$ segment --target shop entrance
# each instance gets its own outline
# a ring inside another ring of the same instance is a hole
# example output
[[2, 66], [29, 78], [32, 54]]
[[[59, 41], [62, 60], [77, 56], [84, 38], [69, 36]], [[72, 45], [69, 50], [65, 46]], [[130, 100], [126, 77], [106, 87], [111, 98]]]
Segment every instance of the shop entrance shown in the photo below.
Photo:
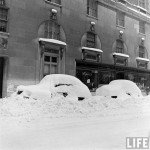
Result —
[[4, 62], [4, 58], [0, 57], [0, 98], [2, 98], [3, 86], [3, 74]]

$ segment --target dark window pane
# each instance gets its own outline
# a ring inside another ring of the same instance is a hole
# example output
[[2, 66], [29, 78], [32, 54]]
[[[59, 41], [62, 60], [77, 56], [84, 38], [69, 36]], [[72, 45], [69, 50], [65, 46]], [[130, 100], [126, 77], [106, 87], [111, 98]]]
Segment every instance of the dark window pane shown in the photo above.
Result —
[[145, 48], [143, 46], [139, 46], [139, 57], [144, 58], [145, 56]]
[[44, 59], [45, 62], [50, 62], [50, 56], [45, 56]]
[[2, 32], [6, 32], [7, 26], [7, 22], [5, 21], [0, 20], [0, 31]]
[[57, 63], [57, 57], [52, 57], [52, 58], [51, 62], [56, 63]]

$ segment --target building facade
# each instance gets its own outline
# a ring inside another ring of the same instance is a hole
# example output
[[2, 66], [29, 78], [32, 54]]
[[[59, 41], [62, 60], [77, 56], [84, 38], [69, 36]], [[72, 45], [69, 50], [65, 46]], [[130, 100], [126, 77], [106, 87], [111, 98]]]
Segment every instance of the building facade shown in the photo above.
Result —
[[115, 79], [128, 79], [134, 81], [143, 91], [148, 91], [150, 86], [150, 66], [149, 62], [150, 56], [150, 7], [149, 0], [29, 0], [0, 0], [0, 70], [0, 96], [3, 97], [12, 93], [18, 85], [26, 85], [38, 83], [45, 75], [54, 73], [69, 74], [77, 77], [89, 87], [91, 91], [95, 91], [96, 88]]

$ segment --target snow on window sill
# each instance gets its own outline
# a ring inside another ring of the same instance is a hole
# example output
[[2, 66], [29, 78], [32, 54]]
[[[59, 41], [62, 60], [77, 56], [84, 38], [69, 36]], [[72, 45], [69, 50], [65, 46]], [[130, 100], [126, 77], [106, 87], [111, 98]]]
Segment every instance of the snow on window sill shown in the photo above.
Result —
[[55, 44], [64, 46], [68, 45], [66, 43], [55, 39], [41, 38], [39, 38], [39, 43], [41, 41]]
[[139, 35], [146, 36], [146, 34], [144, 33], [139, 32]]
[[137, 57], [136, 60], [140, 61], [149, 62], [150, 60], [146, 58]]
[[58, 3], [51, 2], [47, 0], [43, 0], [48, 4], [50, 4], [58, 7], [62, 7], [62, 5], [60, 4], [56, 4]]
[[117, 52], [113, 53], [113, 56], [120, 56], [125, 58], [129, 58], [129, 55], [121, 53], [115, 53]]
[[88, 17], [98, 20], [98, 18], [94, 16], [90, 16], [92, 15], [87, 14], [87, 18]]
[[82, 47], [82, 50], [86, 50], [98, 52], [102, 53], [103, 51], [101, 49], [93, 48], [86, 47]]
[[125, 29], [125, 26], [116, 25], [116, 27], [120, 28]]

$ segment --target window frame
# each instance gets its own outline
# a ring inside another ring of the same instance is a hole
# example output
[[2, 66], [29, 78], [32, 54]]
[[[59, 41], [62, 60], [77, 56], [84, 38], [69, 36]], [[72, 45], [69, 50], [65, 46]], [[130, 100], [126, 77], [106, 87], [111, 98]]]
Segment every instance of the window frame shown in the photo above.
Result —
[[[51, 21], [45, 22], [45, 26], [44, 37], [46, 38], [50, 38], [58, 40], [60, 40], [60, 25], [54, 21], [50, 20]], [[57, 31], [56, 29], [57, 27]]]
[[[87, 34], [86, 34], [86, 46], [91, 48], [96, 48], [96, 34], [92, 32], [87, 32]], [[90, 46], [89, 43], [92, 43]], [[91, 37], [89, 37], [89, 34]], [[93, 36], [93, 39], [92, 39], [92, 36]], [[93, 44], [93, 46], [91, 46]], [[91, 36], [91, 35], [93, 35]]]
[[117, 39], [116, 42], [116, 53], [120, 53], [124, 54], [124, 43], [121, 39]]
[[146, 5], [146, 1], [144, 0], [138, 0], [138, 6], [139, 6], [145, 9]]
[[[43, 74], [42, 72], [43, 76], [43, 77], [47, 75], [52, 74], [51, 71], [51, 66], [53, 65], [57, 67], [57, 72], [58, 74], [59, 62], [59, 54], [52, 53], [48, 52], [44, 52], [43, 57]], [[49, 65], [50, 71], [50, 73], [49, 74], [45, 74], [44, 71], [44, 69], [45, 65]], [[57, 57], [57, 63], [55, 63], [51, 61], [52, 57]], [[50, 61], [45, 61], [45, 56], [49, 56], [50, 57]]]
[[117, 26], [125, 28], [125, 14], [122, 12], [117, 12], [116, 15], [116, 24]]
[[141, 58], [145, 58], [145, 47], [141, 45], [139, 45], [139, 57]]
[[96, 1], [97, 0], [87, 0], [87, 15], [92, 16], [90, 17], [98, 18], [98, 5]]
[[139, 21], [139, 33], [144, 34], [145, 34], [145, 22], [141, 21]]

